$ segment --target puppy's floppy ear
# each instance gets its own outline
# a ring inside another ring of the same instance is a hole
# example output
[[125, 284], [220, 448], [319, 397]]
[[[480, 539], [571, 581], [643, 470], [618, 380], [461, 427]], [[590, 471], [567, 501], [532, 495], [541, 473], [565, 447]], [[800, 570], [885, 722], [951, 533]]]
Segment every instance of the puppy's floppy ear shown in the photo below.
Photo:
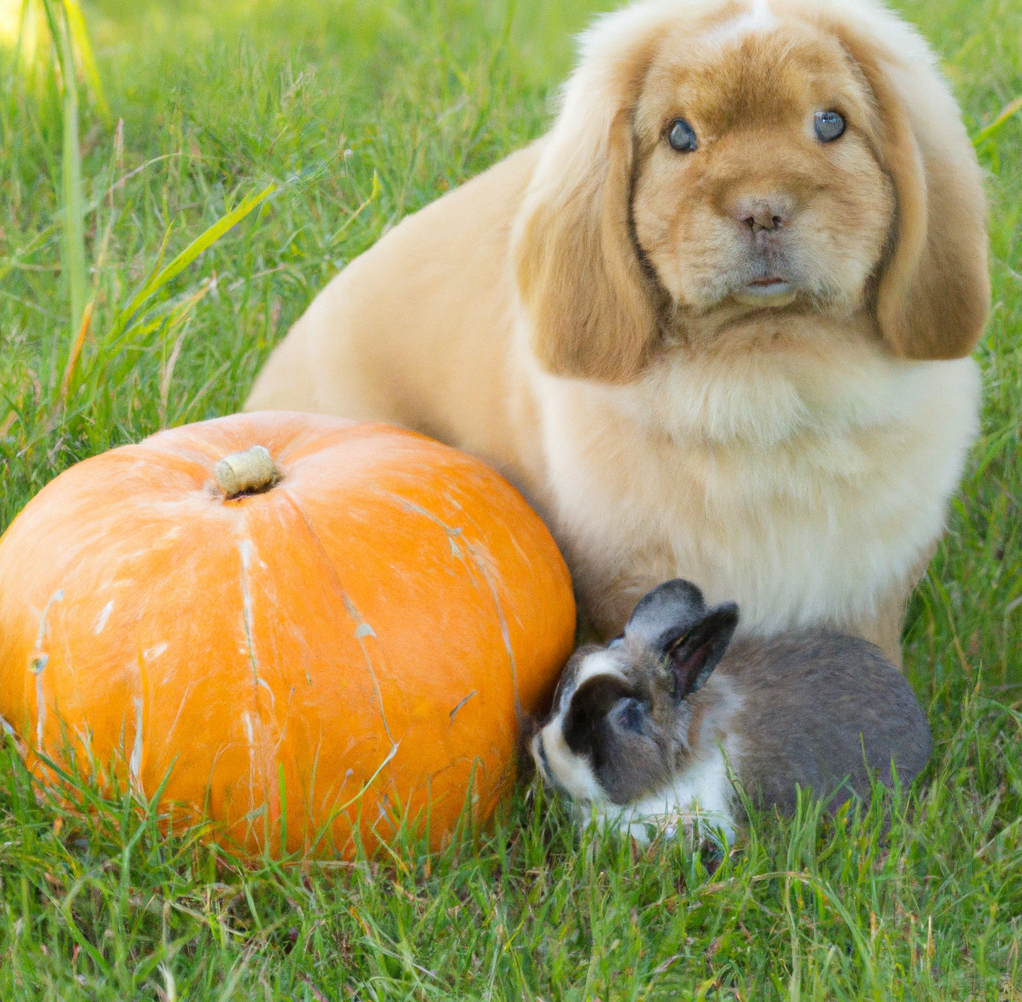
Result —
[[654, 31], [608, 32], [604, 22], [584, 36], [582, 63], [567, 83], [559, 116], [547, 140], [513, 227], [512, 250], [521, 298], [530, 321], [532, 350], [545, 370], [557, 375], [625, 383], [640, 373], [657, 332], [654, 284], [644, 275], [632, 235], [630, 214], [633, 162], [631, 114], [654, 49]]
[[987, 263], [986, 209], [980, 169], [954, 99], [935, 66], [931, 52], [915, 31], [883, 11], [883, 43], [876, 37], [881, 26], [874, 22], [869, 36], [857, 25], [844, 33], [844, 44], [863, 73], [875, 97], [880, 121], [878, 156], [894, 183], [897, 208], [889, 251], [877, 288], [876, 313], [881, 333], [897, 355], [912, 359], [952, 359], [966, 356], [976, 344], [986, 320], [990, 290]]

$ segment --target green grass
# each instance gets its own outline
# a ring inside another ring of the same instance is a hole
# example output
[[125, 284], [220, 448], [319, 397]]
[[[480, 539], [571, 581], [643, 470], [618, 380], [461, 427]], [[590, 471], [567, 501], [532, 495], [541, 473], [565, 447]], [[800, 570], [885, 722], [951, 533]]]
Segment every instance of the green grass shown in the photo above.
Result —
[[[906, 634], [907, 667], [935, 730], [934, 760], [912, 796], [895, 798], [889, 831], [880, 812], [823, 822], [811, 809], [791, 823], [763, 816], [721, 862], [667, 843], [639, 852], [620, 840], [580, 837], [563, 807], [523, 790], [503, 825], [429, 859], [421, 852], [356, 865], [271, 863], [240, 870], [187, 833], [167, 838], [129, 803], [110, 802], [87, 818], [65, 806], [37, 802], [12, 752], [0, 759], [0, 999], [603, 999], [1022, 999], [1022, 336], [1022, 115], [1014, 115], [979, 145], [991, 202], [993, 316], [979, 350], [987, 384], [983, 434], [950, 517], [950, 532], [914, 597]], [[230, 412], [240, 405], [265, 355], [327, 279], [401, 218], [538, 134], [546, 127], [550, 95], [572, 61], [570, 37], [597, 7], [593, 0], [492, 0], [279, 1], [103, 0], [85, 9], [111, 119], [80, 95], [80, 189], [65, 177], [65, 102], [46, 74], [29, 82], [14, 74], [10, 51], [0, 48], [0, 520], [4, 527], [37, 489], [72, 462], [164, 427]], [[934, 41], [975, 136], [1022, 92], [1022, 0], [905, 0], [900, 7]], [[125, 308], [150, 279], [233, 209], [273, 184], [275, 192], [128, 315]], [[63, 234], [69, 204], [83, 218], [84, 277]], [[95, 307], [80, 353], [75, 352], [82, 298]]]

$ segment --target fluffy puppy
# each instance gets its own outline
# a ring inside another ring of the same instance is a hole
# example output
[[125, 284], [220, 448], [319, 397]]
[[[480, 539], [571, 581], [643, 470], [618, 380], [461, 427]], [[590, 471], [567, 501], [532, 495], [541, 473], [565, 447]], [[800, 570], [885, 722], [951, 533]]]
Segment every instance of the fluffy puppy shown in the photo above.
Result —
[[984, 201], [979, 170], [957, 107], [919, 34], [871, 0], [647, 0], [600, 19], [582, 38], [580, 63], [567, 83], [551, 133], [401, 223], [333, 280], [276, 349], [257, 381], [246, 407], [306, 409], [407, 425], [474, 453], [501, 469], [543, 513], [566, 553], [585, 613], [600, 636], [617, 634], [639, 595], [679, 575], [698, 582], [710, 603], [736, 599], [748, 633], [825, 625], [871, 639], [897, 663], [904, 601], [940, 538], [947, 502], [977, 428], [978, 372], [968, 355], [982, 331], [988, 303]]

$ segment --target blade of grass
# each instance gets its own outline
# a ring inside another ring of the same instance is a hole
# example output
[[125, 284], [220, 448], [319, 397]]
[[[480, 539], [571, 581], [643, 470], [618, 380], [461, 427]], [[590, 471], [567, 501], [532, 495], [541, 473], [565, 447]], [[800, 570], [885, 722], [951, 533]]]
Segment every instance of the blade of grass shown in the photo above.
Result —
[[371, 192], [347, 218], [341, 226], [330, 238], [328, 242], [331, 246], [339, 243], [348, 229], [368, 206], [374, 202], [379, 196], [381, 189], [378, 173], [374, 169]]
[[120, 313], [115, 328], [121, 331], [130, 324], [144, 303], [254, 209], [276, 190], [276, 185], [270, 184], [258, 194], [244, 198], [237, 206], [210, 226], [146, 283]]
[[26, 29], [28, 13], [28, 0], [22, 0], [18, 21], [18, 28], [15, 46], [11, 63], [13, 69], [11, 83], [8, 95], [8, 118], [13, 121], [18, 103], [20, 76], [18, 70], [22, 63], [22, 52]]
[[65, 20], [58, 21], [51, 6], [51, 0], [43, 0], [43, 6], [57, 55], [64, 89], [63, 116], [62, 182], [63, 245], [62, 269], [66, 278], [71, 305], [71, 331], [76, 334], [80, 326], [86, 303], [86, 273], [84, 239], [84, 204], [79, 135], [77, 84], [69, 31]]
[[83, 74], [96, 106], [104, 120], [109, 124], [111, 117], [110, 111], [98, 72], [92, 48], [80, 6], [77, 0], [63, 0], [63, 4], [68, 32], [80, 59]]
[[976, 134], [972, 141], [974, 146], [978, 146], [982, 142], [996, 134], [1004, 125], [1011, 116], [1022, 109], [1022, 95], [1008, 103], [991, 123]]
[[86, 304], [86, 277], [82, 172], [80, 152], [77, 89], [74, 80], [70, 43], [65, 36], [62, 40], [65, 51], [65, 59], [70, 68], [70, 82], [65, 82], [64, 120], [62, 165], [65, 224], [66, 262], [71, 302], [71, 330], [80, 327]]
[[[114, 322], [90, 354], [90, 361], [78, 366], [77, 373], [70, 369], [74, 382], [96, 385], [103, 373], [109, 376], [116, 354], [130, 342], [134, 343], [156, 331], [162, 331], [164, 336], [172, 336], [211, 287], [207, 284], [180, 304], [171, 308], [167, 316], [154, 322], [153, 314], [144, 310], [149, 300], [205, 251], [262, 203], [277, 187], [271, 183], [257, 194], [248, 196], [204, 231], [165, 266], [161, 266], [170, 234], [168, 227], [152, 271], [126, 306], [117, 312]], [[73, 389], [69, 379], [67, 393]], [[74, 351], [73, 345], [68, 364]]]
[[61, 382], [60, 389], [60, 400], [66, 400], [71, 382], [73, 378], [82, 347], [90, 325], [93, 309], [93, 301], [89, 301], [85, 308], [77, 337], [73, 343]]

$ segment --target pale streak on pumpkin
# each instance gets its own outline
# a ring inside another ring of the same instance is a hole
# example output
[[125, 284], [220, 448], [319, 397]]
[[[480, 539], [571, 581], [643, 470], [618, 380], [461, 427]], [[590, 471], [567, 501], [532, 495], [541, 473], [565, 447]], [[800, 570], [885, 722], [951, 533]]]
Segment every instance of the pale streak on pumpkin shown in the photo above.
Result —
[[39, 627], [34, 651], [28, 667], [35, 675], [36, 703], [36, 724], [37, 750], [42, 750], [46, 711], [45, 700], [43, 691], [42, 674], [48, 663], [48, 654], [42, 649], [46, 633], [46, 618], [51, 607], [54, 603], [63, 600], [64, 596], [63, 589], [59, 589], [51, 595], [40, 616]]
[[396, 752], [399, 743], [395, 742], [388, 723], [380, 689], [370, 654], [363, 642], [363, 637], [368, 636], [377, 637], [376, 633], [360, 614], [339, 581], [335, 567], [322, 545], [302, 506], [285, 486], [279, 489], [287, 499], [301, 519], [329, 574], [331, 583], [344, 605], [346, 611], [356, 624], [355, 636], [358, 641], [371, 676], [383, 726], [392, 746], [383, 764], [384, 766]]
[[129, 761], [129, 776], [131, 784], [136, 793], [144, 797], [144, 792], [141, 782], [141, 764], [143, 749], [144, 697], [133, 697], [136, 711], [136, 727], [132, 751]]
[[[341, 585], [332, 561], [324, 549], [315, 531], [299, 501], [288, 491], [286, 484], [277, 490], [286, 498], [300, 518], [317, 549], [329, 574], [331, 583], [344, 605], [346, 611], [356, 624], [355, 636], [359, 643], [372, 681], [379, 709], [381, 720], [388, 738], [391, 742], [390, 750], [367, 782], [363, 784], [358, 793], [338, 809], [342, 811], [361, 798], [381, 772], [397, 753], [400, 743], [395, 741], [389, 727], [381, 691], [370, 654], [363, 641], [364, 636], [378, 637], [371, 625], [365, 621]], [[349, 778], [346, 773], [342, 789]]]
[[497, 592], [496, 586], [489, 568], [475, 547], [466, 542], [466, 547], [486, 581], [492, 596], [495, 608], [497, 612], [503, 641], [508, 657], [511, 671], [514, 694], [516, 721], [520, 728], [523, 718], [523, 713], [520, 698], [516, 661], [512, 647], [506, 619]]
[[363, 641], [364, 636], [377, 636], [370, 625], [363, 618], [347, 594], [342, 592], [342, 597], [345, 608], [356, 624], [355, 636], [358, 641], [372, 679], [375, 692], [383, 725], [388, 738], [391, 742], [391, 757], [400, 743], [395, 741], [389, 727], [387, 719], [381, 691], [375, 672], [371, 657]]
[[94, 634], [98, 636], [104, 629], [114, 608], [115, 602], [111, 599], [104, 606], [98, 615], [93, 628]]
[[42, 682], [42, 672], [49, 658], [45, 654], [38, 658], [34, 658], [31, 664], [31, 669], [35, 674], [35, 683], [37, 707], [36, 733], [37, 739], [37, 751], [42, 751], [46, 711]]
[[[243, 603], [243, 621], [249, 659], [254, 681], [253, 708], [256, 715], [262, 723], [258, 699], [258, 687], [262, 686], [270, 694], [271, 710], [275, 705], [275, 694], [269, 684], [259, 675], [257, 658], [253, 640], [252, 627], [253, 604], [251, 590], [249, 586], [249, 573], [254, 547], [250, 539], [239, 540], [239, 548], [242, 564], [241, 584]], [[256, 767], [255, 756], [256, 752], [253, 719], [246, 710], [242, 715], [242, 721], [246, 731], [249, 753], [249, 787], [250, 811], [255, 810]], [[264, 782], [268, 782], [268, 777], [263, 776]]]
[[183, 709], [190, 696], [195, 684], [195, 681], [190, 681], [187, 686], [184, 694], [181, 700], [176, 714], [170, 726], [165, 733], [168, 736], [172, 734], [178, 723]]
[[63, 600], [64, 596], [63, 589], [57, 589], [51, 596], [40, 615], [40, 619], [35, 648], [36, 651], [41, 651], [46, 631], [46, 618], [51, 607], [55, 603]]
[[[503, 641], [509, 658], [514, 689], [516, 720], [520, 728], [523, 720], [516, 661], [510, 641], [506, 620], [497, 595], [495, 585], [487, 565], [483, 563], [483, 558], [478, 549], [466, 540], [464, 544], [485, 578], [491, 592], [501, 625]], [[446, 500], [461, 511], [465, 516], [478, 530], [479, 526], [472, 517], [448, 491], [444, 495]], [[526, 562], [530, 562], [530, 558], [519, 544], [513, 533], [509, 533], [511, 541], [518, 552]], [[466, 697], [454, 712], [470, 698]], [[450, 720], [453, 724], [453, 712]]]
[[242, 722], [245, 729], [248, 744], [249, 760], [249, 785], [250, 812], [254, 811], [255, 807], [254, 793], [256, 785], [256, 778], [254, 730], [250, 713], [244, 710], [241, 715]]
[[523, 718], [520, 696], [516, 662], [510, 639], [506, 619], [497, 594], [496, 588], [488, 567], [476, 547], [463, 537], [462, 527], [453, 528], [433, 513], [417, 504], [391, 491], [380, 491], [380, 493], [400, 503], [406, 510], [422, 515], [442, 528], [447, 534], [451, 547], [453, 556], [460, 560], [469, 572], [469, 576], [474, 586], [478, 589], [477, 581], [456, 542], [459, 537], [468, 553], [483, 576], [491, 593], [498, 616], [503, 641], [509, 660], [514, 692], [516, 720], [520, 725]]
[[[443, 529], [447, 536], [453, 556], [465, 563], [463, 556], [457, 542], [458, 538], [462, 536], [464, 530], [460, 527], [453, 528], [433, 513], [413, 502], [391, 491], [377, 490], [378, 493], [400, 504], [404, 509], [425, 517]], [[478, 588], [478, 584], [469, 567], [465, 564], [474, 587]]]
[[[341, 594], [346, 611], [356, 622], [355, 636], [363, 653], [373, 684], [383, 725], [391, 746], [386, 756], [369, 779], [363, 784], [358, 793], [338, 810], [342, 811], [361, 798], [370, 787], [377, 777], [396, 754], [401, 743], [395, 741], [389, 727], [381, 692], [370, 654], [362, 639], [367, 636], [378, 637], [370, 625], [365, 621], [347, 594], [342, 591]], [[385, 793], [381, 793], [381, 800], [379, 804], [380, 816], [385, 816], [383, 804], [387, 799]], [[380, 822], [378, 818], [373, 827]]]
[[[263, 686], [270, 695], [271, 707], [275, 706], [275, 694], [267, 682], [260, 677], [258, 670], [258, 662], [252, 636], [252, 599], [248, 577], [252, 553], [254, 549], [252, 542], [248, 539], [240, 540], [239, 547], [242, 563], [241, 583], [243, 602], [243, 619], [249, 660], [253, 675], [254, 684]], [[256, 689], [256, 708], [258, 708], [257, 691]]]
[[252, 637], [252, 602], [248, 579], [252, 546], [251, 540], [245, 539], [239, 542], [239, 548], [242, 564], [241, 584], [243, 603], [243, 622], [250, 664], [255, 684], [259, 682], [258, 667]]

